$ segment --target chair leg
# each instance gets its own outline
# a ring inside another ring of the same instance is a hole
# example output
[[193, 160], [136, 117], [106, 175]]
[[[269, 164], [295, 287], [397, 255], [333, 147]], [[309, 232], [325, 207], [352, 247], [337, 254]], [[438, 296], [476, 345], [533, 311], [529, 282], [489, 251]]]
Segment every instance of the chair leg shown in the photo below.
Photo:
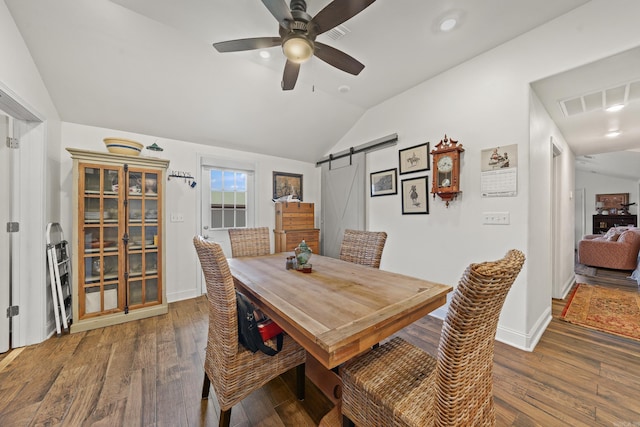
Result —
[[219, 427], [229, 427], [230, 424], [231, 408], [227, 409], [229, 410], [221, 411], [220, 416], [219, 423]]
[[202, 399], [207, 399], [209, 395], [210, 384], [210, 380], [206, 372], [205, 371], [203, 384], [202, 391]]
[[296, 392], [298, 400], [304, 400], [305, 396], [305, 363], [296, 366]]
[[355, 425], [347, 416], [343, 415], [342, 418], [343, 421], [342, 424], [343, 427], [355, 427]]

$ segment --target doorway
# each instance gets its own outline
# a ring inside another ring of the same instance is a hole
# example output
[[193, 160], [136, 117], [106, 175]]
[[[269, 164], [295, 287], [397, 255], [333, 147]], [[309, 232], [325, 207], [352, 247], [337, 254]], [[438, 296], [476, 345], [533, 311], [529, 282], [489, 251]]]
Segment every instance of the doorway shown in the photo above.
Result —
[[[256, 164], [229, 159], [200, 156], [200, 190], [198, 194], [198, 203], [199, 207], [198, 226], [199, 234], [208, 240], [219, 244], [227, 257], [231, 257], [231, 247], [228, 232], [228, 228], [241, 227], [255, 227], [256, 218]], [[198, 266], [198, 288], [201, 294], [206, 293], [206, 286], [202, 272]]]
[[[10, 349], [10, 319], [4, 315], [5, 310], [11, 305], [10, 291], [11, 281], [11, 265], [10, 234], [3, 231], [0, 234], [0, 353], [4, 353]], [[2, 142], [0, 145], [0, 200], [11, 200], [11, 158], [12, 154], [4, 141], [6, 141], [9, 134], [9, 117], [0, 111], [0, 139]], [[11, 203], [0, 203], [0, 225], [6, 225], [10, 220], [10, 209]]]

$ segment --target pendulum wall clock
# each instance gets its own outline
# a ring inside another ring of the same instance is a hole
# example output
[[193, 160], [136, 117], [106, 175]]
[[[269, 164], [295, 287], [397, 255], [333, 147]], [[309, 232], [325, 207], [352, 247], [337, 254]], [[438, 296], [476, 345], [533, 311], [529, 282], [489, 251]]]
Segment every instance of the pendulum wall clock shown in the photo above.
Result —
[[431, 152], [433, 160], [433, 171], [432, 188], [433, 198], [437, 195], [446, 202], [447, 208], [451, 200], [455, 199], [460, 190], [460, 157], [464, 149], [461, 144], [445, 135], [444, 139], [439, 142]]

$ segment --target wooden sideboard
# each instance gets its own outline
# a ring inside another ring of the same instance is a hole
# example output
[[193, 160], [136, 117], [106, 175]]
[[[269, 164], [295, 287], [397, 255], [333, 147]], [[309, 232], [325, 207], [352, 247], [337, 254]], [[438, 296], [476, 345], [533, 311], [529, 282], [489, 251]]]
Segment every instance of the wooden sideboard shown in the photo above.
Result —
[[628, 215], [593, 215], [592, 232], [593, 234], [597, 234], [606, 233], [611, 227], [622, 226], [637, 226], [637, 215], [626, 214]]
[[292, 202], [279, 202], [275, 204], [276, 224], [274, 231], [275, 247], [275, 252], [289, 252], [294, 250], [303, 239], [315, 254], [318, 254], [320, 245], [319, 229], [314, 228], [315, 221], [314, 216], [314, 203]]

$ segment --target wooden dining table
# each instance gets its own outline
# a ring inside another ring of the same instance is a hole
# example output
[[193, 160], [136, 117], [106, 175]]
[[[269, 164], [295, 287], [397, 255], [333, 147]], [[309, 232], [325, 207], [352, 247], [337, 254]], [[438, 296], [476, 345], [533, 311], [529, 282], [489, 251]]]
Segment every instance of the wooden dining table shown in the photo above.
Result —
[[337, 259], [314, 254], [310, 260], [313, 270], [309, 273], [285, 268], [288, 253], [278, 253], [264, 256], [231, 258], [229, 264], [237, 289], [251, 299], [263, 312], [277, 323], [319, 363], [326, 369], [331, 369], [365, 351], [401, 329], [426, 315], [446, 303], [446, 295], [452, 290], [450, 286], [400, 274], [351, 263]]

